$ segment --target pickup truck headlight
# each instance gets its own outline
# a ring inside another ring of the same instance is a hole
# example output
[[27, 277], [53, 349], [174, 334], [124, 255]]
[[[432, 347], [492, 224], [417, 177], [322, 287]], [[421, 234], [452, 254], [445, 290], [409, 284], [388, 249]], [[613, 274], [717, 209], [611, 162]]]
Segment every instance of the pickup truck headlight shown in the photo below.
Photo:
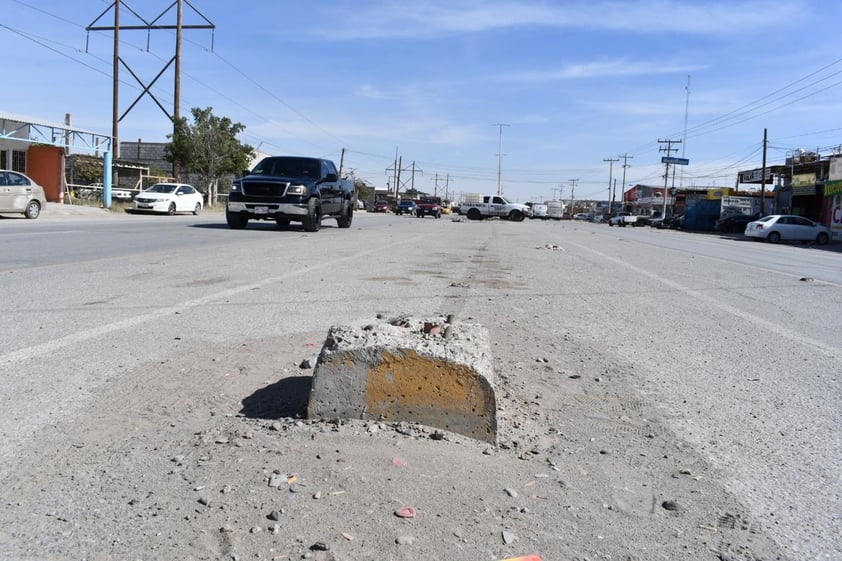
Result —
[[289, 195], [305, 195], [307, 190], [306, 186], [300, 184], [298, 185], [289, 185], [286, 192]]
[[230, 192], [239, 192], [241, 187], [239, 183], [233, 183], [230, 188]]

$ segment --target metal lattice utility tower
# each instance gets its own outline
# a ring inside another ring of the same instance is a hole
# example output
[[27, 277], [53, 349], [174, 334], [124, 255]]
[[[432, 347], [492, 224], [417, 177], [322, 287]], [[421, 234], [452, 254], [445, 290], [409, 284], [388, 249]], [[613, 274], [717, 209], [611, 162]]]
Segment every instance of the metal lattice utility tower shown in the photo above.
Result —
[[[405, 192], [408, 182], [410, 185], [410, 189], [414, 190], [414, 179], [416, 171], [423, 174], [421, 169], [416, 167], [413, 160], [411, 168], [402, 168], [402, 156], [398, 156], [397, 150], [393, 167], [386, 168], [387, 178], [391, 178], [391, 186], [389, 190], [396, 199], [399, 195], [402, 187]], [[412, 172], [409, 181], [401, 181], [401, 172]]]
[[608, 158], [602, 160], [605, 162], [609, 162], [609, 171], [608, 192], [609, 216], [611, 213], [611, 209], [612, 205], [611, 200], [612, 184], [613, 174], [613, 163], [619, 161], [619, 158], [616, 159]]
[[[187, 0], [175, 0], [153, 20], [147, 21], [128, 5], [125, 0], [116, 0], [86, 27], [86, 31], [114, 31], [113, 54], [113, 106], [112, 123], [113, 151], [115, 156], [119, 156], [118, 128], [119, 122], [130, 112], [143, 96], [148, 94], [169, 119], [174, 123], [180, 116], [180, 90], [181, 34], [183, 29], [206, 29], [215, 30], [215, 26]], [[149, 35], [152, 30], [176, 30], [176, 51], [174, 55], [148, 85], [139, 78], [119, 55], [119, 30], [147, 30], [147, 51], [149, 47]], [[119, 116], [119, 67], [121, 63], [142, 88], [141, 93], [123, 113]], [[174, 65], [174, 90], [173, 111], [171, 115], [158, 100], [151, 91], [152, 86], [173, 63]], [[182, 21], [182, 7], [185, 3], [207, 23], [184, 25]], [[143, 25], [120, 25], [120, 10], [121, 6], [125, 7], [131, 14], [143, 23]], [[114, 11], [114, 26], [95, 25], [112, 7]], [[176, 25], [162, 24], [158, 22], [175, 6], [176, 8]], [[173, 162], [173, 177], [178, 177], [178, 162]], [[213, 49], [213, 34], [210, 48]]]
[[498, 127], [499, 131], [498, 140], [498, 180], [497, 195], [503, 195], [502, 182], [502, 160], [503, 156], [502, 145], [502, 129], [505, 125], [505, 127], [512, 126], [504, 123], [498, 123], [491, 125]]

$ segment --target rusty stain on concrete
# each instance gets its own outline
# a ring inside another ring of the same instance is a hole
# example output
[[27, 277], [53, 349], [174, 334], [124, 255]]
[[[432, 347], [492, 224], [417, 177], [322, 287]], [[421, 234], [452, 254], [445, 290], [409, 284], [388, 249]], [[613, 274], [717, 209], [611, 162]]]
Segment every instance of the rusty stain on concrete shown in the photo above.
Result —
[[381, 356], [381, 362], [368, 369], [365, 393], [366, 410], [370, 418], [378, 418], [388, 421], [410, 421], [437, 427], [482, 440], [494, 442], [496, 438], [496, 424], [494, 392], [486, 380], [467, 365], [455, 363], [419, 355], [413, 350], [407, 349], [400, 353], [385, 352]]

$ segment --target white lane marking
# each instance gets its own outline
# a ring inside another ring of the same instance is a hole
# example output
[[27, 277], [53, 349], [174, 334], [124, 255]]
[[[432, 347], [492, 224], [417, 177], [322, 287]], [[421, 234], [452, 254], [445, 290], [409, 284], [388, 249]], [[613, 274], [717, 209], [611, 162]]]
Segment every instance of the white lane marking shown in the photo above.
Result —
[[306, 266], [300, 269], [252, 283], [235, 287], [176, 305], [164, 307], [144, 314], [75, 333], [56, 339], [0, 355], [0, 364], [5, 366], [9, 364], [28, 360], [52, 353], [60, 349], [85, 341], [153, 321], [159, 318], [200, 306], [205, 305], [272, 284], [303, 274], [335, 265], [342, 262], [357, 259], [364, 255], [382, 251], [399, 243], [394, 242], [377, 248], [371, 249], [351, 255], [334, 259], [321, 264]]
[[[842, 352], [839, 348], [828, 345], [818, 340], [799, 334], [780, 325], [734, 307], [704, 293], [690, 288], [677, 282], [665, 279], [649, 271], [617, 258], [615, 258], [589, 247], [567, 241], [568, 244], [575, 245], [581, 249], [588, 251], [608, 261], [622, 266], [665, 285], [675, 290], [692, 295], [697, 298], [709, 303], [723, 311], [759, 326], [775, 334], [804, 345], [811, 346], [833, 358], [837, 358]], [[788, 273], [778, 273], [792, 277], [798, 276]], [[732, 264], [743, 265], [739, 263], [728, 262]], [[751, 265], [744, 265], [755, 268], [759, 268]], [[832, 285], [834, 283], [824, 283]]]

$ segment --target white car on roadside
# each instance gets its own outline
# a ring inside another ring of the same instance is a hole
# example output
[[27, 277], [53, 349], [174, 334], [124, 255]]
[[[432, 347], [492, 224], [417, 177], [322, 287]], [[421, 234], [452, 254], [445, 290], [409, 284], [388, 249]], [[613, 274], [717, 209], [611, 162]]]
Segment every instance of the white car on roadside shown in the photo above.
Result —
[[197, 216], [202, 209], [204, 200], [202, 194], [190, 185], [174, 183], [158, 183], [137, 195], [134, 199], [132, 211], [137, 212], [147, 212], [164, 213], [172, 215], [178, 212], [190, 212]]
[[771, 243], [777, 243], [783, 241], [791, 241], [814, 242], [820, 245], [827, 244], [831, 239], [831, 231], [825, 226], [803, 217], [795, 215], [768, 215], [747, 224], [745, 231], [746, 236], [754, 239], [765, 240]]

